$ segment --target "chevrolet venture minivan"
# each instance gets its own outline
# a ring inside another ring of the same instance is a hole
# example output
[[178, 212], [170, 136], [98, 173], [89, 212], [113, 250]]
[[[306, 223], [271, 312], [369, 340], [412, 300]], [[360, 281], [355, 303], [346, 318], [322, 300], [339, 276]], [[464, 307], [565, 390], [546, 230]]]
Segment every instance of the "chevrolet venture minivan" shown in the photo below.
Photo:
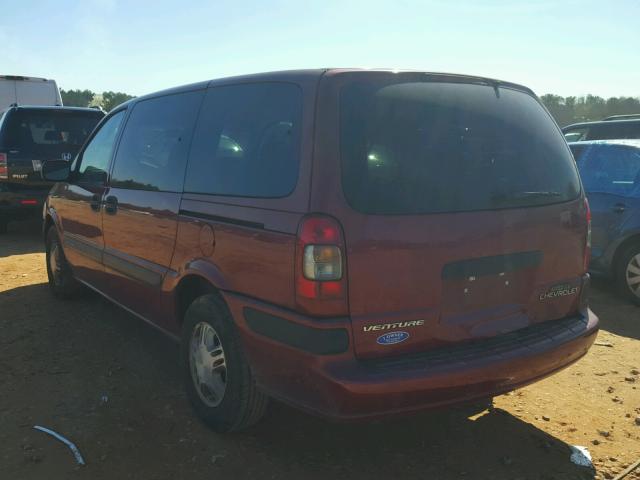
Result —
[[194, 84], [134, 99], [110, 112], [92, 134], [72, 164], [53, 161], [43, 165], [43, 177], [57, 181], [43, 209], [47, 267], [51, 289], [58, 297], [70, 297], [84, 284], [180, 341], [186, 389], [197, 413], [217, 431], [238, 430], [259, 420], [271, 397], [316, 414], [343, 419], [367, 418], [484, 400], [548, 376], [584, 356], [596, 337], [598, 320], [587, 308], [590, 215], [574, 160], [559, 128], [534, 94], [523, 86], [479, 77], [415, 72], [356, 70], [310, 70], [252, 75]]

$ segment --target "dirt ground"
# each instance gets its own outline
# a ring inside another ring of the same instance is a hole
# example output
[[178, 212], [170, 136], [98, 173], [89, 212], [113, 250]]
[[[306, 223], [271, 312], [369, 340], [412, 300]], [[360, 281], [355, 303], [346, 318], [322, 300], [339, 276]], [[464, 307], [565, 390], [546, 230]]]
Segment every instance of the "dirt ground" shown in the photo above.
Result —
[[[249, 431], [225, 436], [211, 432], [194, 417], [181, 387], [177, 365], [177, 347], [171, 340], [94, 294], [73, 302], [56, 301], [47, 290], [42, 244], [37, 222], [12, 226], [9, 234], [0, 238], [0, 479], [155, 479], [254, 478], [258, 479], [395, 478], [449, 479], [578, 479], [611, 478], [640, 457], [640, 332], [640, 309], [616, 298], [606, 282], [597, 282], [592, 294], [592, 308], [600, 316], [602, 329], [596, 344], [583, 360], [553, 377], [495, 400], [495, 410], [469, 419], [458, 413], [436, 412], [413, 417], [369, 423], [333, 424], [273, 403], [264, 421]], [[88, 464], [77, 466], [68, 448], [31, 427], [37, 424], [52, 428], [76, 442]], [[585, 445], [593, 456], [596, 472], [570, 463], [569, 445]], [[640, 479], [640, 470], [626, 478]]]

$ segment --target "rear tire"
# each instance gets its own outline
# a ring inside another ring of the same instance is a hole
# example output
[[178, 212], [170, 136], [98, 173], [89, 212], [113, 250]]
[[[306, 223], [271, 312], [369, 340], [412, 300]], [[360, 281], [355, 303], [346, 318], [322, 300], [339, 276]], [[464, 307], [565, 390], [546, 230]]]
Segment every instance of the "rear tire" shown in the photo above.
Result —
[[619, 293], [628, 300], [640, 306], [640, 244], [634, 244], [623, 251], [616, 265], [615, 278]]
[[74, 297], [80, 289], [80, 285], [74, 277], [70, 266], [65, 257], [56, 229], [52, 225], [47, 232], [46, 239], [46, 266], [49, 286], [54, 296], [64, 299], [68, 299]]
[[212, 429], [221, 433], [242, 430], [256, 423], [265, 413], [268, 403], [268, 397], [258, 389], [243, 351], [233, 318], [222, 298], [215, 294], [207, 294], [196, 299], [187, 310], [182, 330], [181, 347], [182, 376], [188, 396], [196, 413]]

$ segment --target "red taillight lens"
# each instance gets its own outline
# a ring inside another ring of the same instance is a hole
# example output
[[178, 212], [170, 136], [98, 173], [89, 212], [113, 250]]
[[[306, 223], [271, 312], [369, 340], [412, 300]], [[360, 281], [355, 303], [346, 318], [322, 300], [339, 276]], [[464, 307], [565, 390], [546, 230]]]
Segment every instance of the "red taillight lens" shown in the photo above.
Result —
[[323, 216], [310, 216], [304, 218], [299, 227], [296, 251], [296, 270], [295, 274], [296, 290], [296, 301], [300, 310], [316, 316], [339, 316], [348, 314], [346, 279], [344, 273], [345, 260], [344, 255], [344, 241], [341, 227], [334, 218]]
[[23, 205], [37, 205], [37, 200], [33, 199], [22, 199], [24, 200], [20, 200], [20, 204]]
[[587, 230], [585, 242], [584, 259], [583, 267], [585, 272], [588, 270], [591, 254], [591, 221], [592, 217], [588, 201], [585, 197], [584, 203], [585, 202]]
[[8, 172], [7, 157], [6, 153], [0, 153], [0, 179], [7, 179], [8, 177]]

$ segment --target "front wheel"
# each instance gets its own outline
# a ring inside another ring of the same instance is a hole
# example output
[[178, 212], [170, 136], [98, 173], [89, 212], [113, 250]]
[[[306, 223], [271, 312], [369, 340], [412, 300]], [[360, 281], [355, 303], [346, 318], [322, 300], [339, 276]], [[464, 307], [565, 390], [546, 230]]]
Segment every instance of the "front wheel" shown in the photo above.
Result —
[[46, 240], [46, 264], [49, 287], [56, 297], [67, 299], [73, 297], [78, 291], [80, 286], [73, 276], [70, 265], [68, 264], [54, 226], [47, 231]]
[[233, 319], [227, 307], [221, 298], [213, 293], [201, 297], [194, 301], [187, 310], [182, 330], [181, 347], [182, 374], [188, 396], [197, 414], [214, 430], [221, 433], [244, 429], [257, 422], [263, 415], [267, 407], [268, 397], [258, 389], [244, 354]]
[[620, 293], [629, 300], [635, 304], [640, 305], [640, 244], [636, 244], [631, 246], [624, 251], [620, 257], [616, 270], [616, 282]]

